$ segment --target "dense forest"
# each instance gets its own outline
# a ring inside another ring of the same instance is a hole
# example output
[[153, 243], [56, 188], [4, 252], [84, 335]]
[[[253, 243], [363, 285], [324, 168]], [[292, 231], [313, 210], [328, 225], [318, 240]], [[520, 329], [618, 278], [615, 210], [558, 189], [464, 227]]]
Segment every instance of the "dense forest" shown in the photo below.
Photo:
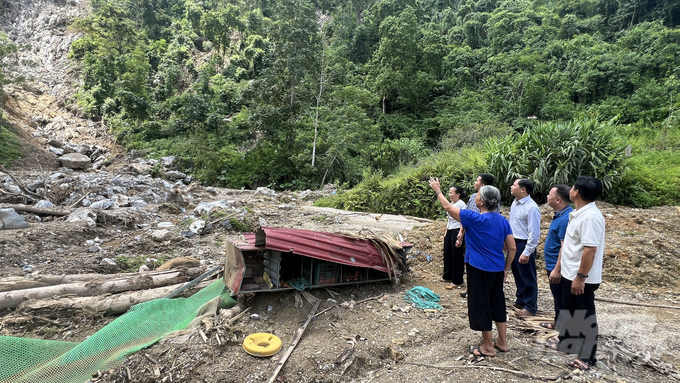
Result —
[[155, 157], [171, 154], [182, 158], [182, 167], [203, 182], [235, 188], [265, 186], [281, 189], [316, 188], [333, 181], [348, 191], [329, 203], [346, 208], [433, 215], [425, 180], [430, 174], [470, 188], [475, 172], [490, 172], [498, 176], [502, 191], [518, 176], [530, 176], [538, 182], [537, 199], [541, 200], [553, 182], [570, 182], [581, 173], [603, 178], [610, 202], [641, 206], [680, 203], [680, 116], [680, 0], [315, 0], [91, 0], [92, 14], [70, 26], [84, 36], [72, 45], [71, 58], [80, 65], [82, 84], [75, 101], [84, 115], [103, 121], [123, 144]]

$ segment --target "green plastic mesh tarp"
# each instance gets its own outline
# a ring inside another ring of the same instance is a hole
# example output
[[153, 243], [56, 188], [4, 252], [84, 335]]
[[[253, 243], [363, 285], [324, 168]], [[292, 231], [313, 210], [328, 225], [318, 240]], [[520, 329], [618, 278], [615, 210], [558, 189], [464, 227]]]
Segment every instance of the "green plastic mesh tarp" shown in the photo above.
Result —
[[222, 308], [234, 306], [237, 302], [229, 296], [229, 290], [220, 279], [188, 298], [158, 299], [135, 305], [128, 312], [80, 343], [10, 337], [0, 337], [0, 383], [37, 383], [83, 383], [99, 370], [106, 370], [123, 361], [125, 355], [135, 352], [158, 341], [173, 331], [185, 329], [200, 312], [206, 304], [218, 298]]

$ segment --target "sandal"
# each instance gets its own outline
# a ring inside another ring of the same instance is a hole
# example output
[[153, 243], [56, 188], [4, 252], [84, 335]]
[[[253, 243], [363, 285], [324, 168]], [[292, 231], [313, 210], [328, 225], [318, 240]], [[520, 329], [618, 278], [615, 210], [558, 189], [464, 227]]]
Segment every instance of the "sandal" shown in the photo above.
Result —
[[448, 283], [452, 282], [452, 280], [448, 280], [443, 278], [442, 276], [439, 281], [441, 282]]
[[496, 355], [485, 354], [481, 349], [481, 347], [474, 347], [471, 345], [469, 345], [468, 348], [468, 352], [476, 357], [495, 357]]
[[455, 287], [454, 286], [453, 284], [448, 284], [450, 285], [446, 285], [445, 288], [445, 289], [450, 290], [451, 290]]
[[568, 366], [571, 367], [579, 369], [583, 371], [589, 370], [591, 366], [592, 365], [588, 363], [583, 361], [582, 360], [577, 358], [568, 363]]
[[501, 349], [496, 343], [496, 339], [493, 339], [493, 344], [494, 348], [503, 353], [509, 352], [509, 348], [506, 350]]
[[547, 348], [554, 351], [559, 351], [559, 344], [560, 342], [558, 337], [551, 337], [553, 338], [549, 338], [544, 345]]
[[555, 323], [549, 322], [542, 322], [538, 324], [544, 328], [551, 330], [556, 330], [555, 325]]

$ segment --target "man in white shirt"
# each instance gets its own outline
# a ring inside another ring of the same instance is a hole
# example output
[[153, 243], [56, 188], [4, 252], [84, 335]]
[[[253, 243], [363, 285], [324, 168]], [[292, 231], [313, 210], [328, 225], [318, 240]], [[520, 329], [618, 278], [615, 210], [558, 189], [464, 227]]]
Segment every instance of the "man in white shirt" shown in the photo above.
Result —
[[559, 344], [557, 348], [561, 351], [570, 354], [578, 354], [578, 358], [568, 364], [572, 367], [587, 370], [596, 363], [596, 355], [598, 331], [594, 299], [594, 294], [602, 281], [602, 268], [605, 238], [605, 220], [594, 201], [600, 196], [603, 190], [601, 181], [593, 177], [579, 176], [569, 193], [576, 209], [571, 214], [561, 252], [555, 267], [560, 272], [563, 297], [559, 318], [560, 326]]
[[536, 260], [536, 249], [540, 235], [540, 224], [541, 216], [538, 206], [530, 196], [534, 189], [534, 184], [531, 180], [524, 178], [515, 180], [510, 189], [511, 193], [515, 198], [511, 206], [509, 222], [517, 247], [516, 256], [511, 265], [516, 287], [516, 298], [514, 306], [520, 310], [516, 312], [516, 316], [535, 316], [537, 311], [537, 300], [538, 294]]

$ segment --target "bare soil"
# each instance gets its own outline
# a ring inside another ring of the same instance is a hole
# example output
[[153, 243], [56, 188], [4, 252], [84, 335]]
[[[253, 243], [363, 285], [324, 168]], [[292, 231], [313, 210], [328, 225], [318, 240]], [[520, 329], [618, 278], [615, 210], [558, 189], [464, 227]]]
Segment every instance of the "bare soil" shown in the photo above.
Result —
[[[155, 205], [134, 218], [139, 225], [170, 221], [181, 227], [184, 212], [192, 210], [199, 201], [229, 200], [248, 211], [250, 223], [276, 227], [291, 227], [332, 232], [357, 231], [364, 227], [401, 236], [415, 245], [408, 260], [412, 272], [397, 284], [355, 285], [328, 290], [316, 289], [310, 293], [322, 300], [318, 312], [328, 309], [311, 322], [276, 380], [284, 382], [426, 382], [473, 381], [485, 382], [542, 380], [555, 381], [649, 382], [680, 380], [680, 336], [676, 330], [680, 304], [680, 207], [667, 206], [647, 210], [600, 204], [606, 219], [605, 281], [596, 293], [600, 332], [599, 358], [603, 363], [587, 372], [573, 371], [565, 365], [571, 357], [544, 349], [542, 341], [546, 335], [513, 315], [513, 309], [508, 305], [509, 352], [476, 360], [467, 353], [467, 346], [480, 344], [481, 335], [468, 327], [467, 303], [458, 290], [447, 290], [439, 280], [442, 267], [442, 243], [446, 222], [399, 216], [350, 212], [312, 206], [312, 199], [300, 198], [298, 193], [279, 193], [273, 199], [247, 191], [194, 186], [195, 203]], [[29, 228], [18, 230], [0, 230], [0, 277], [23, 276], [21, 264], [31, 264], [41, 274], [110, 273], [128, 271], [101, 266], [101, 259], [150, 257], [165, 260], [188, 255], [201, 261], [206, 267], [223, 264], [225, 241], [242, 240], [242, 233], [218, 226], [203, 235], [185, 238], [177, 234], [160, 243], [152, 241], [146, 227], [115, 220], [91, 228], [81, 224], [64, 222], [64, 218], [36, 218], [28, 214]], [[263, 382], [270, 376], [283, 351], [269, 358], [256, 358], [245, 353], [241, 345], [246, 335], [264, 331], [281, 337], [285, 350], [313, 307], [308, 303], [296, 308], [294, 292], [257, 293], [246, 298], [249, 312], [230, 327], [204, 329], [209, 339], [206, 343], [197, 331], [182, 345], [162, 341], [140, 352], [128, 356], [122, 366], [101, 373], [91, 381], [110, 382]], [[35, 137], [27, 114], [58, 114], [60, 106], [47, 96], [17, 91], [11, 100], [17, 103], [9, 119], [21, 133], [24, 157], [8, 170], [18, 177], [56, 169], [55, 156], [45, 149], [45, 138]], [[116, 318], [82, 311], [54, 318], [60, 325], [39, 322], [12, 326], [1, 321], [13, 311], [0, 312], [0, 335], [73, 341], [82, 341]], [[427, 287], [441, 297], [442, 310], [427, 311], [410, 306], [404, 299], [404, 292], [415, 286]], [[120, 156], [105, 170], [113, 175], [126, 164], [128, 157], [104, 132], [96, 135]], [[540, 274], [539, 308], [548, 316], [553, 302], [544, 272]], [[515, 289], [511, 276], [505, 284], [506, 297], [510, 306]], [[552, 214], [544, 205], [542, 226], [545, 234]], [[91, 254], [87, 240], [99, 239], [101, 251]], [[70, 135], [75, 143], [93, 138], [83, 133]], [[356, 302], [374, 297], [350, 308], [342, 306], [342, 302]], [[351, 353], [342, 363], [335, 363], [342, 352]], [[221, 345], [213, 335], [221, 333]], [[539, 253], [539, 270], [544, 267]]]

